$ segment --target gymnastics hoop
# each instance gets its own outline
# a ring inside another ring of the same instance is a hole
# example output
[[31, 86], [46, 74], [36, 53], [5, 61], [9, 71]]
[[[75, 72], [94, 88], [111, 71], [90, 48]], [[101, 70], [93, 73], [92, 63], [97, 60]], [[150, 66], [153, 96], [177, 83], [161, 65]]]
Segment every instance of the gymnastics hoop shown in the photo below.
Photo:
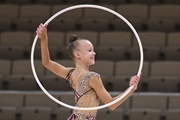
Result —
[[[132, 90], [135, 85], [129, 87], [122, 95], [122, 96], [115, 100], [111, 102], [104, 105], [99, 106], [97, 107], [93, 107], [85, 108], [72, 106], [64, 103], [60, 101], [55, 98], [50, 94], [47, 91], [42, 85], [39, 80], [37, 76], [36, 71], [34, 65], [34, 51], [35, 47], [38, 37], [36, 34], [34, 41], [32, 45], [31, 52], [31, 66], [33, 74], [35, 78], [35, 79], [39, 86], [45, 94], [55, 102], [63, 106], [71, 109], [80, 110], [96, 110], [104, 108], [112, 105], [116, 103], [122, 99]], [[124, 18], [123, 16], [116, 12], [108, 8], [102, 6], [96, 5], [85, 4], [83, 5], [77, 5], [66, 8], [61, 10], [48, 19], [44, 24], [44, 25], [49, 23], [55, 18], [59, 15], [68, 11], [79, 8], [94, 8], [103, 10], [111, 13], [115, 15], [121, 19], [130, 27], [137, 39], [140, 51], [140, 60], [139, 69], [137, 75], [140, 76], [142, 70], [143, 64], [143, 50], [140, 38], [139, 38], [138, 34], [134, 28], [129, 21]]]

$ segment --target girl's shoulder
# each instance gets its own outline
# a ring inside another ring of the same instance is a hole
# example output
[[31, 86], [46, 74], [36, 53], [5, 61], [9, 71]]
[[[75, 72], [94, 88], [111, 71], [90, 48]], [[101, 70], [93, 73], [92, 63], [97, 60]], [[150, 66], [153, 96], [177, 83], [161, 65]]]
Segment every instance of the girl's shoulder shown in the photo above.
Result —
[[96, 72], [90, 71], [86, 73], [85, 73], [83, 77], [85, 79], [90, 79], [92, 76], [100, 78], [100, 74]]

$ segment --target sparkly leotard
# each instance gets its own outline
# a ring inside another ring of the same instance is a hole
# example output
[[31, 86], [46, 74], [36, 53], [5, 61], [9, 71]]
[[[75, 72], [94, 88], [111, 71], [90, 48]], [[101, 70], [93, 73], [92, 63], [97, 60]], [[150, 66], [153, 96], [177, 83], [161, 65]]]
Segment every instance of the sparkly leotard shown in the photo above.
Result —
[[[77, 84], [76, 88], [73, 88], [71, 78], [71, 73], [75, 70], [71, 70], [67, 76], [66, 80], [67, 79], [69, 81], [70, 85], [72, 88], [75, 95], [75, 106], [78, 107], [95, 107], [99, 105], [99, 99], [96, 94], [94, 90], [94, 89], [89, 86], [89, 81], [92, 75], [99, 78], [101, 76], [97, 73], [93, 72], [89, 72], [83, 73], [80, 77], [78, 81], [78, 86]], [[67, 120], [96, 120], [96, 118], [97, 110], [87, 111], [73, 110], [73, 112]]]

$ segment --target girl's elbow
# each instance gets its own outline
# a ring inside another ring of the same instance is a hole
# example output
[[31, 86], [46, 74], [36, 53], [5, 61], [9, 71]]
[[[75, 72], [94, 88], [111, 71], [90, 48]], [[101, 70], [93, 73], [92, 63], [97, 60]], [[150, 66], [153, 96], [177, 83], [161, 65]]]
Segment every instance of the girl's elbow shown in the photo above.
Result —
[[117, 108], [113, 106], [109, 106], [109, 108], [108, 106], [109, 110], [115, 110]]
[[47, 68], [48, 68], [49, 62], [47, 61], [42, 61], [42, 65]]
[[42, 64], [45, 68], [47, 66], [47, 62], [42, 62]]

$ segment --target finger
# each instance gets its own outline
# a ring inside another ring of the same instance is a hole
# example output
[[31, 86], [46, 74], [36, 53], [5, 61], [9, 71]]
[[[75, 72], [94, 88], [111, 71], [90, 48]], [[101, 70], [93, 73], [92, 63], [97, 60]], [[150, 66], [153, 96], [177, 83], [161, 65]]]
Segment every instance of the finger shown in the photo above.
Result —
[[41, 24], [40, 23], [38, 27], [40, 31], [41, 30], [44, 28], [44, 27], [42, 23]]
[[37, 34], [39, 34], [39, 28], [37, 28], [36, 33]]
[[45, 24], [44, 27], [47, 28], [48, 24]]
[[140, 81], [138, 80], [137, 80], [133, 82], [137, 83], [136, 84]]
[[42, 28], [38, 28], [37, 31], [39, 34], [40, 34], [42, 30], [40, 29]]
[[47, 28], [48, 24], [42, 24], [41, 22], [40, 27], [44, 29], [45, 28]]
[[139, 79], [134, 79], [130, 81], [133, 83], [138, 83], [139, 81]]
[[44, 31], [46, 30], [48, 25], [47, 24], [45, 25], [41, 25], [41, 30]]
[[136, 77], [134, 78], [139, 80], [141, 78], [138, 76], [134, 76]]
[[129, 85], [133, 85], [138, 83], [138, 80], [133, 80], [129, 82]]
[[38, 34], [38, 30], [36, 30], [36, 34]]
[[41, 24], [40, 23], [39, 29], [42, 30], [44, 29], [44, 26]]
[[139, 77], [135, 76], [134, 77], [133, 76], [131, 80], [133, 81], [136, 80], [139, 80]]
[[43, 23], [40, 23], [39, 26], [44, 26]]

